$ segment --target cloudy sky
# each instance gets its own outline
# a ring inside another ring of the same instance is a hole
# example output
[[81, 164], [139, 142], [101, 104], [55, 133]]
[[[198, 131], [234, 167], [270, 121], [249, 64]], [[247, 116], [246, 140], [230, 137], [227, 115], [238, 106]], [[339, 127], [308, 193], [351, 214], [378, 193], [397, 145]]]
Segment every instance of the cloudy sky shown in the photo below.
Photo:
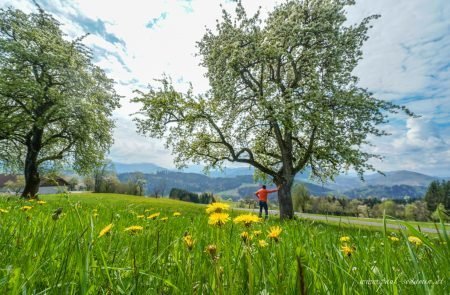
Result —
[[[373, 22], [373, 27], [369, 33], [370, 38], [363, 47], [364, 57], [355, 72], [360, 78], [360, 85], [367, 88], [380, 98], [404, 105], [421, 116], [418, 120], [402, 116], [394, 117], [384, 128], [393, 134], [388, 137], [374, 139], [370, 150], [385, 157], [384, 161], [374, 161], [376, 168], [386, 171], [405, 169], [440, 176], [450, 176], [450, 0], [359, 0], [356, 5], [348, 9], [348, 23], [354, 23], [371, 14], [381, 14], [381, 18]], [[63, 30], [72, 38], [88, 33], [85, 43], [93, 50], [96, 64], [105, 69], [109, 76], [117, 81], [117, 91], [123, 96], [121, 108], [114, 113], [116, 118], [115, 141], [110, 156], [114, 161], [127, 163], [140, 162], [151, 162], [164, 167], [173, 167], [172, 157], [160, 141], [143, 137], [137, 134], [130, 116], [139, 106], [128, 103], [135, 89], [145, 90], [147, 84], [152, 83], [164, 73], [172, 77], [181, 90], [191, 81], [196, 92], [203, 92], [209, 87], [203, 75], [205, 71], [200, 67], [195, 44], [205, 34], [205, 27], [213, 28], [221, 13], [221, 6], [231, 11], [235, 5], [230, 1], [206, 0], [114, 0], [36, 0], [44, 9], [54, 15], [63, 25]], [[244, 6], [252, 13], [262, 4], [263, 15], [281, 1], [265, 1], [243, 0]], [[12, 6], [28, 12], [34, 10], [33, 2], [26, 0], [0, 0], [0, 7]]]

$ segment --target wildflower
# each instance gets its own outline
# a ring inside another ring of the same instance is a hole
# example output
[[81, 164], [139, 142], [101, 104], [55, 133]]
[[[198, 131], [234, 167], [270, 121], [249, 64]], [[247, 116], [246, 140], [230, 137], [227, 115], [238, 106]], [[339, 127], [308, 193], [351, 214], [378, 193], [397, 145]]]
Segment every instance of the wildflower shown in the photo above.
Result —
[[257, 215], [251, 214], [243, 214], [233, 219], [234, 223], [243, 223], [246, 227], [250, 227], [252, 223], [257, 223], [261, 222], [261, 217], [260, 219]]
[[151, 215], [146, 218], [148, 219], [155, 220], [160, 214], [158, 211], [157, 213], [151, 214]]
[[127, 228], [123, 231], [127, 231], [131, 233], [131, 234], [135, 234], [143, 230], [143, 227], [141, 226], [131, 226]]
[[209, 204], [206, 209], [206, 213], [208, 214], [215, 213], [222, 213], [220, 212], [228, 211], [230, 206], [229, 204], [216, 202], [216, 203]]
[[25, 211], [27, 211], [33, 208], [32, 206], [24, 206], [20, 208], [20, 210]]
[[108, 225], [101, 230], [98, 236], [98, 238], [99, 238], [107, 234], [109, 234], [113, 226], [112, 222], [111, 224]]
[[211, 244], [206, 247], [205, 252], [208, 253], [213, 260], [217, 260], [218, 259], [217, 252], [217, 246], [213, 244]]
[[214, 213], [210, 215], [208, 224], [209, 223], [211, 225], [219, 226], [219, 227], [223, 225], [230, 220], [229, 215], [230, 214], [224, 213]]
[[240, 236], [244, 243], [245, 243], [249, 242], [252, 238], [251, 237], [247, 231], [245, 231], [241, 233]]
[[268, 246], [268, 243], [264, 240], [260, 240], [259, 239], [258, 244], [260, 248], [264, 248]]
[[164, 222], [168, 220], [168, 217], [163, 217], [159, 220], [163, 222]]
[[268, 238], [274, 240], [276, 242], [280, 241], [279, 240], [279, 235], [281, 234], [282, 230], [279, 226], [270, 227], [270, 228], [268, 232]]
[[183, 240], [185, 244], [188, 249], [188, 250], [192, 250], [193, 247], [195, 243], [195, 240], [193, 240], [191, 235], [187, 235], [183, 237]]
[[0, 208], [0, 213], [7, 213], [10, 211]]
[[355, 249], [352, 247], [350, 247], [346, 245], [342, 246], [341, 247], [342, 251], [344, 254], [345, 255], [348, 257], [350, 257], [352, 253], [353, 253]]
[[341, 237], [340, 238], [340, 242], [349, 242], [350, 241], [350, 237], [348, 236], [343, 236]]
[[173, 215], [175, 217], [181, 216], [181, 213], [179, 212], [174, 212]]
[[408, 241], [417, 246], [421, 246], [423, 243], [421, 239], [417, 237], [413, 236], [409, 236], [408, 239]]
[[394, 236], [390, 236], [389, 239], [394, 242], [398, 242], [399, 240], [400, 239]]
[[262, 233], [262, 231], [258, 230], [256, 230], [252, 232], [253, 236], [257, 237], [261, 235]]
[[40, 200], [36, 202], [38, 203], [36, 204], [42, 205], [48, 203], [46, 201]]
[[144, 218], [146, 216], [144, 215], [137, 215], [137, 218], [140, 219]]

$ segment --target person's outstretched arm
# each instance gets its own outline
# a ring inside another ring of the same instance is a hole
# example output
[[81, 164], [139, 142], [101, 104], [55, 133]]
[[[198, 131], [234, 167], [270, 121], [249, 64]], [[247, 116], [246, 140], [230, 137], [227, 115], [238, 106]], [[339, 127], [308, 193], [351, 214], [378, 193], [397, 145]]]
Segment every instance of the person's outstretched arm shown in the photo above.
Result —
[[280, 187], [276, 187], [278, 188], [268, 190], [266, 191], [270, 194], [271, 193], [277, 192]]

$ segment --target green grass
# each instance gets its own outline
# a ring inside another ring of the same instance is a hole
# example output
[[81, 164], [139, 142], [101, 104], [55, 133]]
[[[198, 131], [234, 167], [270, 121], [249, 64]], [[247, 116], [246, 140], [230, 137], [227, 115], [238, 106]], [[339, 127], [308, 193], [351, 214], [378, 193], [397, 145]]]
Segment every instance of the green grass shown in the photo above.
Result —
[[[311, 294], [445, 294], [450, 287], [448, 276], [450, 272], [450, 245], [447, 236], [428, 236], [419, 232], [412, 226], [409, 230], [424, 242], [419, 246], [411, 244], [404, 232], [378, 231], [329, 225], [312, 221], [298, 220], [282, 222], [274, 218], [248, 228], [229, 222], [220, 228], [209, 225], [204, 206], [170, 200], [106, 194], [75, 194], [68, 197], [57, 195], [41, 197], [48, 203], [41, 205], [31, 202], [0, 198], [0, 207], [10, 212], [0, 214], [0, 294], [212, 294], [298, 294], [303, 287]], [[272, 226], [280, 226], [283, 230], [277, 243], [268, 239], [267, 232]], [[245, 244], [239, 236], [244, 230], [251, 234], [256, 229], [263, 233]], [[349, 236], [351, 241], [346, 243], [354, 252], [348, 257], [342, 251], [341, 236]], [[132, 225], [142, 225], [143, 231], [133, 235], [123, 230]], [[187, 248], [183, 237], [189, 233], [195, 241], [192, 251]], [[98, 237], [101, 230], [110, 223], [114, 224], [110, 235]], [[217, 254], [213, 257], [204, 250], [211, 244], [217, 245]], [[155, 220], [138, 218], [139, 215], [149, 215], [160, 211], [160, 216]], [[56, 208], [63, 208], [63, 215], [53, 221], [52, 214]], [[26, 204], [34, 207], [25, 212], [19, 209]], [[400, 239], [397, 243], [387, 238], [394, 234]], [[258, 247], [260, 239], [268, 243], [267, 247]], [[172, 217], [175, 211], [181, 212], [182, 216]], [[162, 221], [161, 217], [168, 217], [168, 221]], [[232, 217], [239, 213], [232, 211]]]
[[[319, 216], [324, 217], [341, 218], [344, 223], [347, 220], [352, 220], [365, 221], [379, 223], [381, 227], [383, 224], [383, 219], [379, 218], [365, 218], [361, 217], [343, 216], [331, 215], [317, 214], [313, 214], [307, 213], [307, 215]], [[389, 224], [403, 225], [406, 223], [417, 227], [417, 226], [425, 228], [430, 228], [434, 229], [436, 224], [433, 222], [411, 221], [407, 221], [394, 219], [388, 219], [387, 222]], [[450, 225], [449, 223], [445, 223], [444, 225], [446, 229], [450, 229]], [[438, 226], [442, 226], [438, 223], [436, 223]]]

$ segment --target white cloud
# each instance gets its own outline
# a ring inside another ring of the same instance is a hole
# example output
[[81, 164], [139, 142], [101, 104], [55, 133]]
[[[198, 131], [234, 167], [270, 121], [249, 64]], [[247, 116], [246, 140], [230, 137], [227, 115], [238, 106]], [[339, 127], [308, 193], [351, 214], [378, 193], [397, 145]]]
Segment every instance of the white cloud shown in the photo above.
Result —
[[[450, 38], [447, 31], [449, 24], [448, 18], [450, 14], [449, 5], [445, 5], [445, 1], [397, 1], [381, 0], [379, 1], [360, 1], [349, 10], [349, 23], [357, 21], [363, 16], [375, 14], [382, 14], [380, 19], [373, 21], [373, 27], [369, 32], [370, 37], [363, 47], [364, 58], [360, 63], [356, 72], [361, 78], [361, 85], [379, 93], [381, 97], [387, 99], [403, 97], [412, 93], [423, 90], [431, 81], [430, 74], [434, 72], [443, 59], [448, 58], [447, 53], [450, 48]], [[438, 38], [445, 38], [437, 42], [432, 42]], [[446, 45], [447, 51], [442, 47]], [[442, 15], [447, 15], [446, 20]]]
[[147, 162], [151, 162], [164, 167], [173, 168], [172, 159], [169, 151], [167, 151], [161, 141], [155, 139], [145, 138], [137, 134], [135, 130], [134, 124], [129, 117], [117, 116], [116, 119], [116, 128], [114, 132], [115, 143], [110, 152], [113, 160], [118, 162], [125, 163]]
[[412, 170], [438, 176], [448, 176], [450, 164], [449, 150], [450, 142], [450, 127], [442, 128], [431, 118], [422, 117], [422, 118], [407, 118], [406, 129], [391, 126], [386, 130], [392, 134], [391, 136], [376, 140], [376, 146], [367, 148], [368, 151], [382, 156], [386, 159], [382, 161], [375, 160], [371, 161], [377, 168], [383, 171], [398, 170]]

